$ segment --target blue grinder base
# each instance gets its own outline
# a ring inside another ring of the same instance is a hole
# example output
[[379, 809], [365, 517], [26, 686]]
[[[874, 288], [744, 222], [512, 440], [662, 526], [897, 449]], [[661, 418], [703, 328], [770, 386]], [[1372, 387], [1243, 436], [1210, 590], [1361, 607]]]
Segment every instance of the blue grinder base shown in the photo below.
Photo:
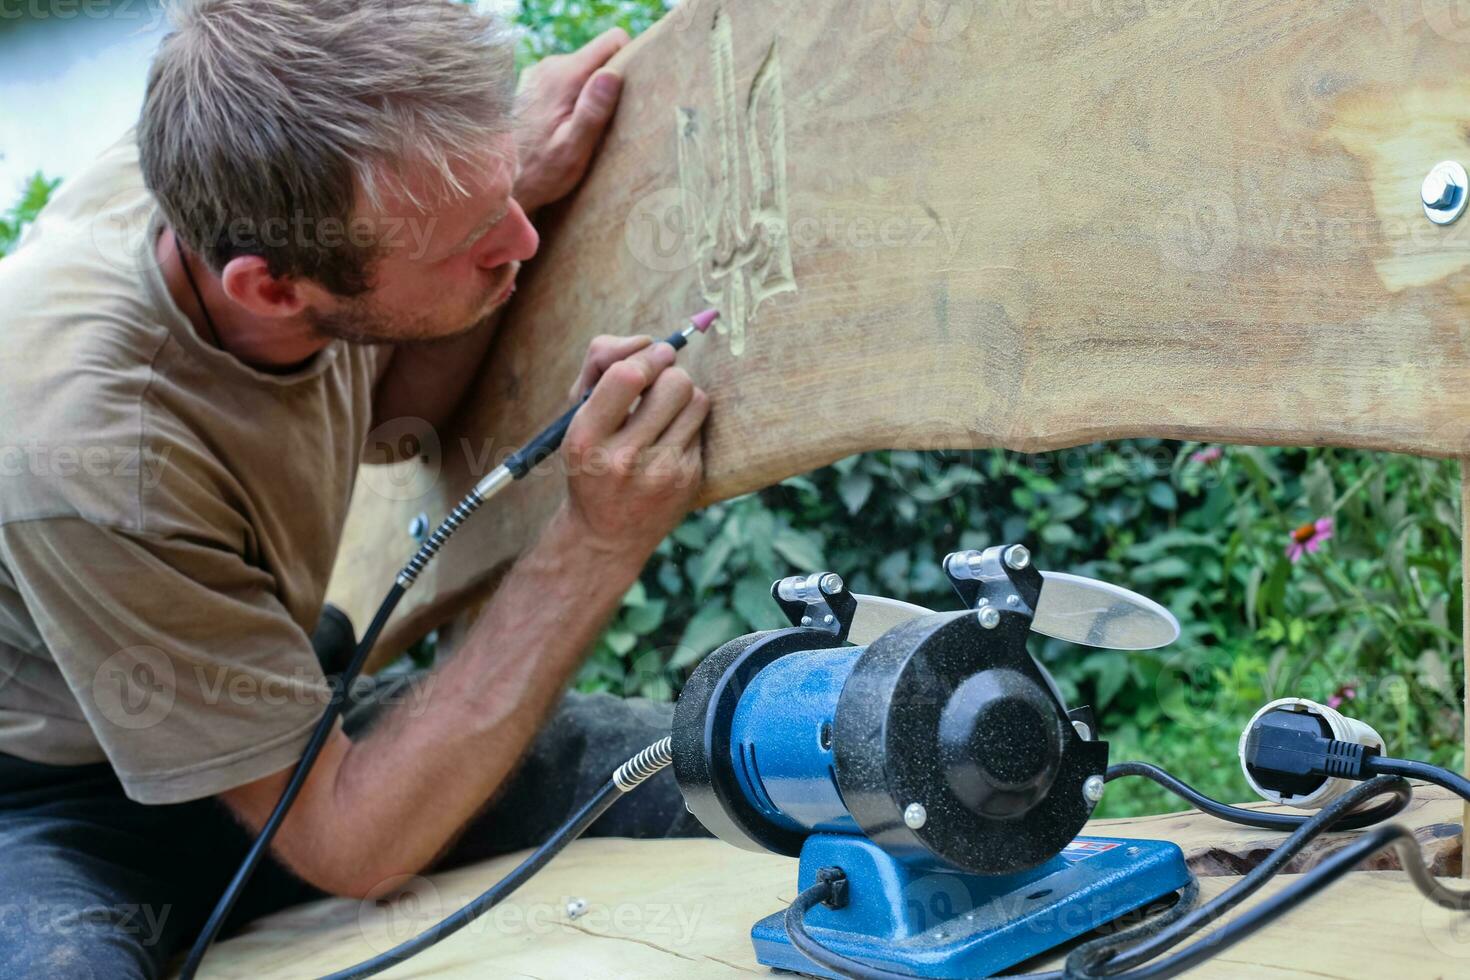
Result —
[[[821, 905], [809, 911], [805, 921], [811, 937], [836, 953], [879, 967], [929, 978], [988, 977], [1083, 935], [1184, 887], [1190, 877], [1179, 847], [1164, 841], [1078, 837], [1053, 859], [1029, 871], [1002, 877], [913, 867], [896, 860], [864, 837], [821, 833], [808, 838], [800, 855], [799, 890], [813, 886], [818, 868], [841, 866], [849, 880], [850, 904], [839, 911]], [[833, 978], [790, 945], [782, 912], [763, 918], [751, 930], [757, 960], [768, 967]]]

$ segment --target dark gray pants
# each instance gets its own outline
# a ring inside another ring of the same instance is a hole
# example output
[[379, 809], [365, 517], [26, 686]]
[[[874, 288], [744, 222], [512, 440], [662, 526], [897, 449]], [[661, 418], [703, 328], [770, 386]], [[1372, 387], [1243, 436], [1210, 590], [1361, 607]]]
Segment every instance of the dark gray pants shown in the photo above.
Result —
[[[250, 844], [251, 839], [215, 799], [149, 807], [127, 800], [108, 763], [76, 767], [47, 767], [0, 754], [0, 977], [151, 978], [165, 973], [173, 956], [187, 949]], [[641, 700], [570, 693], [494, 801], [478, 815], [438, 867], [451, 867], [541, 843], [629, 757], [669, 733], [673, 706]], [[613, 805], [589, 830], [589, 835], [649, 838], [705, 835], [688, 812], [668, 770]], [[226, 928], [226, 932], [266, 913], [322, 896], [269, 858], [258, 870]], [[403, 679], [373, 684], [356, 694], [345, 725], [357, 738], [402, 690]]]

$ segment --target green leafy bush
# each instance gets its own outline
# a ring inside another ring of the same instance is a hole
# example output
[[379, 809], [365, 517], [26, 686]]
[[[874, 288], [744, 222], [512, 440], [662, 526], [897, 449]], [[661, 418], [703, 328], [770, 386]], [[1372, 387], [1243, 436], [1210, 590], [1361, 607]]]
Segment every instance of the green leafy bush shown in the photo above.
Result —
[[534, 62], [547, 55], [575, 50], [604, 31], [613, 27], [622, 27], [633, 37], [656, 21], [674, 5], [662, 0], [522, 0], [513, 21], [526, 29], [518, 57], [523, 64]]
[[[1094, 576], [1135, 589], [1169, 606], [1184, 626], [1180, 641], [1165, 650], [1129, 653], [1088, 649], [1037, 636], [1031, 646], [1073, 704], [1093, 704], [1115, 760], [1142, 759], [1164, 765], [1212, 794], [1245, 799], [1246, 786], [1233, 760], [1238, 733], [1259, 704], [1289, 694], [1342, 702], [1345, 711], [1373, 724], [1402, 751], [1452, 766], [1460, 763], [1461, 617], [1459, 474], [1454, 462], [1350, 451], [1204, 447], [1133, 439], [1030, 457], [1005, 451], [869, 453], [694, 514], [659, 549], [578, 679], [581, 687], [668, 698], [707, 651], [741, 633], [784, 624], [768, 594], [773, 579], [797, 572], [832, 568], [856, 591], [886, 594], [945, 610], [958, 605], [939, 564], [948, 551], [1023, 540], [1043, 567]], [[1104, 802], [1114, 815], [1178, 808], [1162, 790], [1137, 782], [1118, 786]], [[1295, 561], [1287, 555], [1295, 530], [1320, 518], [1332, 518], [1332, 536]]]

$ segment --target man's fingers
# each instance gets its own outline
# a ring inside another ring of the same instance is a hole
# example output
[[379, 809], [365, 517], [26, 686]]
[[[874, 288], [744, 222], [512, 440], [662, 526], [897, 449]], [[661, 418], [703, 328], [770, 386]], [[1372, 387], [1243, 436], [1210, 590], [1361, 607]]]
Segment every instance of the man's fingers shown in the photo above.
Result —
[[616, 108], [622, 85], [622, 77], [610, 70], [603, 70], [596, 73], [583, 85], [575, 103], [566, 136], [567, 142], [579, 152], [589, 152], [606, 127]]
[[609, 366], [647, 347], [654, 341], [649, 335], [634, 335], [625, 337], [599, 336], [591, 344], [580, 375], [570, 390], [570, 398], [579, 399], [594, 386]]
[[577, 71], [578, 80], [584, 79], [603, 66], [620, 50], [629, 42], [629, 35], [620, 27], [614, 27], [604, 32], [578, 50], [567, 55], [568, 61]]
[[701, 389], [695, 387], [688, 402], [674, 419], [667, 426], [657, 440], [657, 446], [686, 450], [691, 443], [697, 447], [699, 443], [699, 433], [707, 418], [710, 404], [707, 394]]
[[640, 450], [654, 444], [664, 431], [690, 402], [694, 391], [694, 385], [688, 374], [680, 368], [671, 368], [661, 373], [627, 421], [617, 440], [619, 447], [629, 447]]
[[587, 447], [617, 432], [623, 425], [633, 404], [654, 381], [663, 370], [673, 363], [676, 352], [669, 344], [660, 343], [649, 346], [629, 357], [612, 364], [603, 374], [594, 387], [591, 395], [574, 419], [567, 436], [569, 445]]

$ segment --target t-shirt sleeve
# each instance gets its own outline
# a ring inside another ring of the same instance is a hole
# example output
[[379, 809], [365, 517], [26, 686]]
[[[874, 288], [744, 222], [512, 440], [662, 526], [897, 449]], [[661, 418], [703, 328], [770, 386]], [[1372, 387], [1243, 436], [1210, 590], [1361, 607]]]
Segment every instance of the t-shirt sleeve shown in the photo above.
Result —
[[211, 795], [284, 769], [298, 759], [330, 693], [307, 636], [276, 597], [272, 576], [231, 550], [208, 541], [132, 533], [71, 517], [12, 523], [0, 528], [0, 551], [36, 627], [130, 798], [148, 804], [174, 803]]

